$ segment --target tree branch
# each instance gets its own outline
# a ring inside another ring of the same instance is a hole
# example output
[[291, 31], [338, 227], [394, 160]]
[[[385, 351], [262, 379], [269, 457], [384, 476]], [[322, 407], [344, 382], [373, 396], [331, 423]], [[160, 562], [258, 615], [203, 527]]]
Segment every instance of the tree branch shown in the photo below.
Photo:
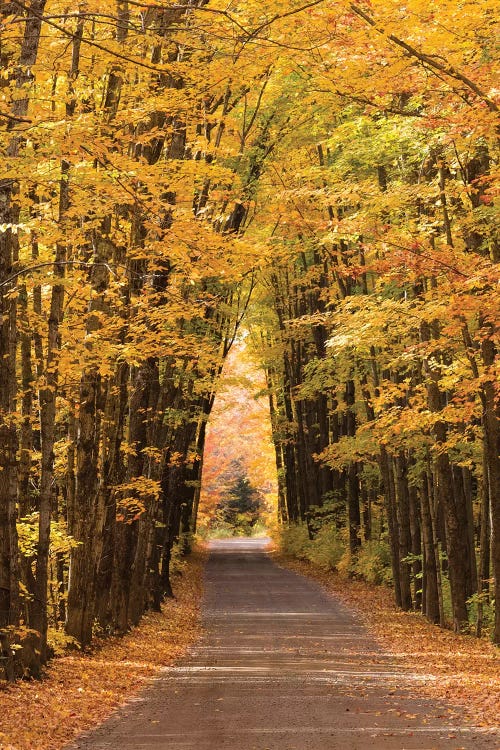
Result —
[[351, 4], [350, 7], [353, 12], [367, 23], [380, 34], [386, 37], [395, 44], [406, 51], [408, 54], [429, 66], [434, 71], [439, 71], [461, 82], [477, 95], [488, 107], [491, 112], [498, 112], [499, 108], [476, 83], [467, 77], [451, 64], [443, 63], [438, 60], [436, 56], [427, 54], [418, 50], [414, 47], [393, 34], [386, 34], [384, 30], [380, 28], [374, 19], [360, 7], [355, 4]]
[[[118, 52], [111, 50], [107, 47], [85, 37], [82, 37], [81, 41], [89, 46], [96, 48], [115, 58], [123, 60], [131, 64], [156, 72], [160, 70], [167, 69], [163, 66], [157, 66], [151, 65], [139, 59], [131, 58]], [[11, 0], [18, 7], [52, 27], [71, 39], [75, 39], [77, 35], [52, 21], [47, 17], [42, 14], [34, 13], [32, 9], [27, 6], [19, 0]]]

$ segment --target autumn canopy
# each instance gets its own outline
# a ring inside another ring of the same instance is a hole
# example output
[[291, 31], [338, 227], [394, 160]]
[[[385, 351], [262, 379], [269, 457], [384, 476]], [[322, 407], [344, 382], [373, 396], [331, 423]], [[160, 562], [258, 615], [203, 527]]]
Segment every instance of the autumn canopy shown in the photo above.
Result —
[[43, 660], [54, 629], [86, 647], [95, 632], [124, 632], [171, 593], [169, 571], [174, 544], [186, 551], [196, 527], [207, 425], [228, 352], [240, 343], [262, 373], [257, 387], [270, 413], [280, 526], [289, 544], [327, 567], [392, 585], [398, 606], [421, 611], [433, 622], [500, 638], [500, 542], [500, 444], [498, 386], [499, 239], [495, 222], [499, 164], [495, 42], [499, 28], [492, 0], [327, 2], [323, 0], [140, 2], [86, 0], [69, 8], [62, 0], [2, 0], [0, 18], [0, 638], [23, 641], [23, 627], [37, 631]]

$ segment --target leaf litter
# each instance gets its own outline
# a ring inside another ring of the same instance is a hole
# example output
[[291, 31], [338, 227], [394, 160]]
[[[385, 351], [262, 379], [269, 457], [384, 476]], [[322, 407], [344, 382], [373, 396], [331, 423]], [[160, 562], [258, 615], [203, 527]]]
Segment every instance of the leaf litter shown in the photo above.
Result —
[[184, 655], [189, 647], [201, 635], [200, 606], [205, 556], [204, 552], [195, 552], [184, 565], [182, 574], [174, 582], [176, 598], [167, 600], [161, 613], [147, 612], [137, 627], [123, 637], [115, 636], [97, 640], [90, 653], [71, 652], [50, 662], [41, 681], [22, 681], [12, 684], [0, 683], [0, 750], [59, 750], [74, 739], [80, 733], [100, 723], [141, 689], [146, 681], [156, 676], [162, 668], [173, 665]]

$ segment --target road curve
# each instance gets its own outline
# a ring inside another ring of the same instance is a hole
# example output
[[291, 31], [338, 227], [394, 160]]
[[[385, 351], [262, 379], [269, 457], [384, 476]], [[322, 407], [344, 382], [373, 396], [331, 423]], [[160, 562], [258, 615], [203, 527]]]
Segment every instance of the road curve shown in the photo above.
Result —
[[353, 615], [311, 581], [275, 565], [266, 552], [266, 540], [236, 539], [212, 542], [207, 570], [204, 609], [205, 635], [178, 667], [166, 669], [140, 696], [122, 708], [97, 729], [83, 736], [69, 750], [290, 750], [499, 750], [500, 735], [467, 724], [445, 707], [415, 696], [421, 676], [374, 645], [373, 639]]

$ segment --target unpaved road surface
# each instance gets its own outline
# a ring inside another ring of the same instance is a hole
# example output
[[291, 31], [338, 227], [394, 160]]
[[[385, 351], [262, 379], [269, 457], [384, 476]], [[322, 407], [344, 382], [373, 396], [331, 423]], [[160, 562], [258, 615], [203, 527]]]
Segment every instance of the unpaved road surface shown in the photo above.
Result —
[[466, 724], [446, 707], [418, 697], [418, 684], [423, 678], [412, 673], [411, 663], [403, 664], [376, 647], [372, 638], [354, 616], [321, 591], [315, 583], [274, 565], [265, 551], [266, 541], [246, 539], [214, 542], [208, 566], [204, 610], [205, 635], [180, 666], [166, 670], [139, 698], [127, 704], [96, 730], [82, 737], [71, 749], [92, 750], [402, 750], [491, 750], [500, 748], [500, 735]]

